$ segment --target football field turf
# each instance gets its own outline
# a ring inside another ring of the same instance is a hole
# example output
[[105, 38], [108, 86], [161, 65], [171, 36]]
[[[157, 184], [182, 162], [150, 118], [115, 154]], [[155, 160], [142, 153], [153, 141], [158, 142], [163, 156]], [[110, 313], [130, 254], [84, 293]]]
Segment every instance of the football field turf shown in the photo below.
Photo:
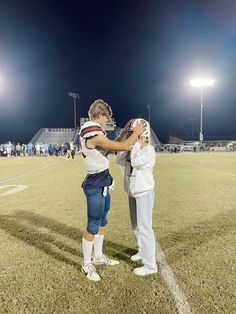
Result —
[[90, 282], [80, 271], [82, 259], [81, 238], [86, 225], [86, 204], [81, 186], [85, 173], [82, 156], [77, 156], [76, 161], [67, 161], [63, 158], [38, 158], [34, 157], [0, 158], [0, 313], [59, 313], [105, 313], [167, 313], [236, 313], [235, 299], [236, 283], [235, 269], [236, 259], [235, 238], [236, 216], [236, 153], [195, 153], [167, 154], [159, 153], [154, 173], [156, 183], [153, 225], [157, 243], [158, 274], [140, 279], [131, 272], [138, 264], [132, 262], [128, 259], [136, 250], [129, 219], [127, 196], [123, 190], [123, 175], [120, 167], [115, 164], [114, 156], [110, 156], [112, 174], [116, 181], [115, 191], [112, 191], [112, 203], [105, 242], [105, 254], [121, 261], [118, 266], [96, 266], [102, 278], [100, 282]]

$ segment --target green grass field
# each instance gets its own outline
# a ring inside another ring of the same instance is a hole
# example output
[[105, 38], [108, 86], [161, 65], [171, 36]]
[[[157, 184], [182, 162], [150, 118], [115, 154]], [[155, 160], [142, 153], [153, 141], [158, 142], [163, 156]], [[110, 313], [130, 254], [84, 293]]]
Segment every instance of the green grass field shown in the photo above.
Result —
[[[63, 158], [38, 158], [32, 157], [0, 158], [0, 313], [56, 313], [60, 314], [65, 313], [161, 313], [236, 313], [235, 297], [236, 285], [235, 269], [236, 259], [235, 249], [236, 203], [236, 153], [183, 153], [174, 155], [164, 154], [157, 154], [157, 162], [155, 170], [156, 186], [156, 196], [153, 221], [156, 238], [164, 254], [165, 262], [159, 261], [158, 275], [142, 278], [136, 277], [131, 270], [137, 265], [128, 259], [136, 251], [130, 224], [127, 203], [127, 197], [123, 190], [123, 176], [120, 168], [115, 164], [114, 155], [110, 157], [112, 174], [116, 180], [116, 188], [112, 195], [112, 207], [110, 212], [105, 243], [105, 253], [120, 260], [120, 265], [114, 267], [102, 266], [96, 267], [103, 280], [99, 282], [89, 282], [80, 270], [82, 260], [81, 237], [86, 225], [86, 206], [81, 184], [85, 174], [82, 157], [78, 156], [75, 161], [67, 161]], [[190, 311], [181, 310], [176, 301], [176, 295], [166, 281], [169, 270], [173, 273], [175, 281], [188, 304]], [[26, 189], [11, 195], [4, 195], [18, 185], [27, 185]]]

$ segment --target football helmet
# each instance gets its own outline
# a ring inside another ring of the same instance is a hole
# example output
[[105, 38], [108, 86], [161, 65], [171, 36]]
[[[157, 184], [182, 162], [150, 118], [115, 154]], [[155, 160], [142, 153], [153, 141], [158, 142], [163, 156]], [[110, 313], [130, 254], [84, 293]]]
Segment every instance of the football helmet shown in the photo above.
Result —
[[141, 138], [145, 137], [143, 138], [149, 139], [151, 135], [150, 128], [150, 127], [149, 123], [145, 120], [141, 118], [137, 118], [132, 121], [132, 125], [130, 126], [135, 127], [137, 124], [142, 123], [144, 127], [144, 129], [140, 136]]

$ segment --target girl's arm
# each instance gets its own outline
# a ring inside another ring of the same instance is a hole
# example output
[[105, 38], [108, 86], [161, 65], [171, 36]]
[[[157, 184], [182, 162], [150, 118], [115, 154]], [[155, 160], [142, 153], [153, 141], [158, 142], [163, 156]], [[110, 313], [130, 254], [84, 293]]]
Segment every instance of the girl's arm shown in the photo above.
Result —
[[128, 130], [132, 128], [131, 127], [133, 119], [132, 119], [128, 121], [125, 126], [121, 131], [117, 138], [114, 140], [119, 142], [123, 141], [124, 138]]
[[151, 149], [147, 151], [145, 151], [142, 149], [141, 148], [141, 144], [138, 142], [136, 142], [132, 147], [130, 156], [131, 162], [132, 167], [136, 168], [153, 167], [155, 163], [155, 153], [153, 148], [153, 150]]

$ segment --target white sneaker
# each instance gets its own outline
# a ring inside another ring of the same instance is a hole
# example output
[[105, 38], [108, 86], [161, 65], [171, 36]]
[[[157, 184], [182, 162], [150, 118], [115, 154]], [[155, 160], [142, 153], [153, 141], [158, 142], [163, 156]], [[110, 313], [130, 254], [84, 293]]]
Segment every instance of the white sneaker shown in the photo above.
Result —
[[142, 276], [144, 276], [157, 273], [157, 266], [155, 269], [151, 269], [145, 266], [143, 266], [141, 267], [135, 268], [133, 271], [135, 275]]
[[134, 262], [141, 261], [142, 259], [142, 257], [138, 254], [140, 253], [137, 253], [133, 255], [130, 257], [130, 260]]
[[95, 258], [93, 258], [92, 263], [96, 265], [100, 265], [104, 264], [105, 265], [114, 266], [119, 264], [119, 261], [115, 260], [109, 258], [104, 255], [103, 256], [103, 257], [99, 259]]
[[85, 266], [84, 264], [81, 268], [81, 271], [86, 275], [89, 280], [96, 281], [100, 281], [101, 277], [98, 274], [94, 266], [91, 263]]

